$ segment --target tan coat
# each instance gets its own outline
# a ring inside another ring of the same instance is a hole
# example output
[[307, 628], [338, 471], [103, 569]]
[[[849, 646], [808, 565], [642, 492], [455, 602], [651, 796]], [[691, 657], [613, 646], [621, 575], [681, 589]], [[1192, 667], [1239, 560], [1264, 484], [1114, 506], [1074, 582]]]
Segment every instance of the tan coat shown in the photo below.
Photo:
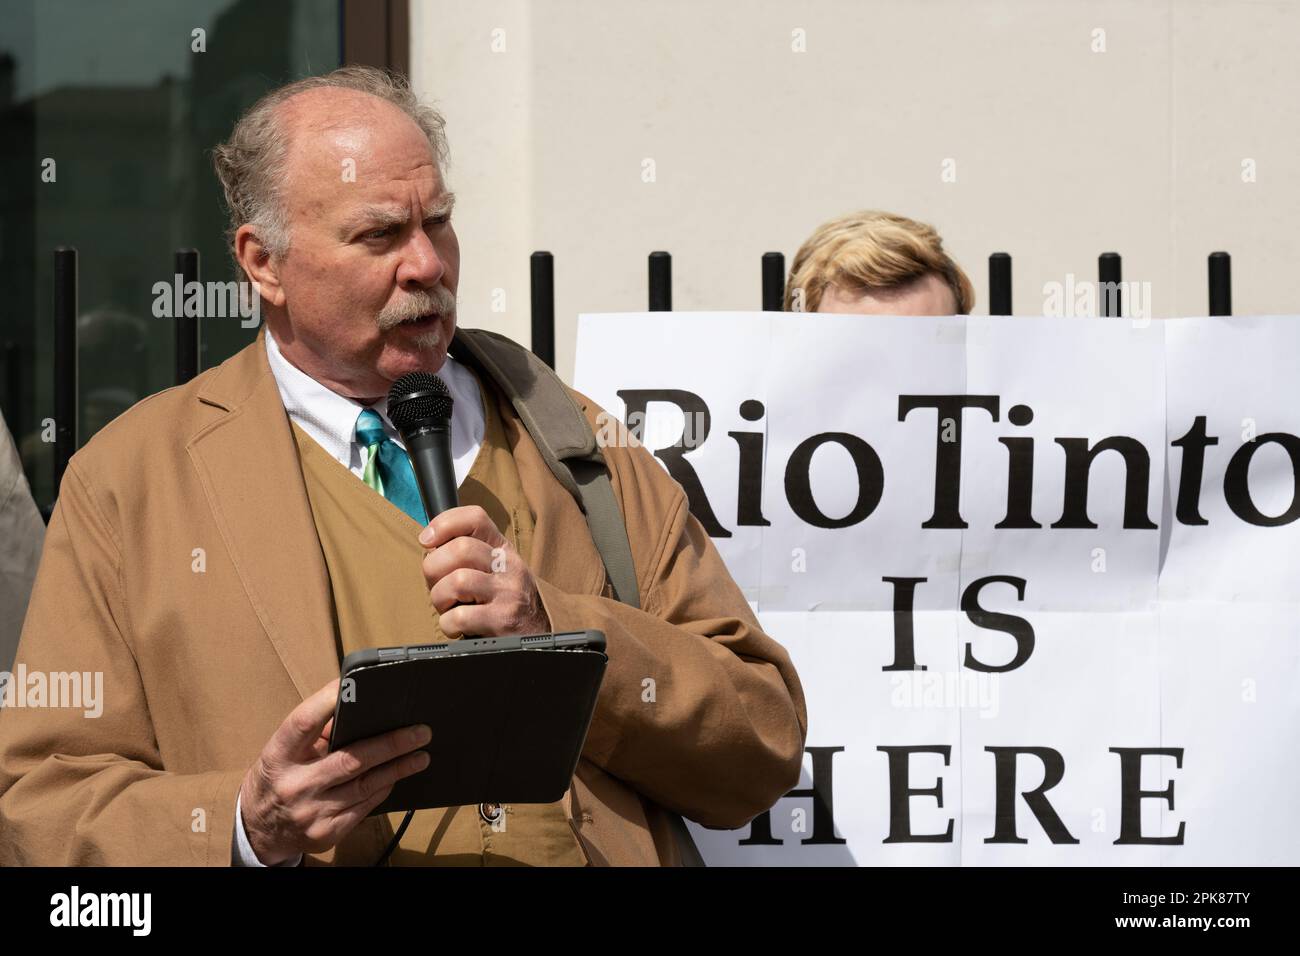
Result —
[[[265, 355], [262, 330], [254, 344], [187, 384], [149, 397], [107, 426], [73, 457], [51, 522], [17, 657], [28, 673], [103, 672], [102, 716], [86, 717], [83, 708], [16, 707], [0, 710], [0, 864], [230, 865], [236, 799], [245, 772], [289, 711], [339, 674], [330, 608], [330, 586], [288, 420]], [[587, 854], [596, 864], [676, 864], [662, 806], [709, 827], [741, 827], [797, 783], [807, 727], [803, 691], [786, 652], [761, 629], [700, 524], [689, 514], [685, 494], [644, 448], [607, 447], [615, 495], [624, 513], [642, 597], [642, 611], [605, 597], [605, 573], [577, 503], [552, 476], [514, 413], [504, 422], [535, 526], [530, 564], [555, 631], [597, 628], [607, 635], [609, 662], [579, 769], [566, 802]], [[573, 392], [594, 427], [602, 409]], [[654, 702], [642, 699], [645, 678], [654, 680]]]

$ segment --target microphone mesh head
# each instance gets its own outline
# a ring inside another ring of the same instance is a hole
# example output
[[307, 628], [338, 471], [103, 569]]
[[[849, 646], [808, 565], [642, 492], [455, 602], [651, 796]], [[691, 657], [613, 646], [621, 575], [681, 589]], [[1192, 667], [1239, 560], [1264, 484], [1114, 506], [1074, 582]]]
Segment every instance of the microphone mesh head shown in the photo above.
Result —
[[399, 378], [390, 388], [387, 405], [388, 417], [395, 428], [400, 432], [417, 425], [445, 423], [451, 418], [453, 401], [445, 383], [436, 375], [426, 372], [411, 372]]

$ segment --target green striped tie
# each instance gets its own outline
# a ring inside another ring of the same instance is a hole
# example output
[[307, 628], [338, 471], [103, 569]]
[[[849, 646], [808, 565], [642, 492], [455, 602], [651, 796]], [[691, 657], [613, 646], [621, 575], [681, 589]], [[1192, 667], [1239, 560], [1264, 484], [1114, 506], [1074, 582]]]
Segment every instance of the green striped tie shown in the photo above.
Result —
[[368, 456], [362, 476], [365, 483], [395, 505], [423, 527], [428, 522], [409, 459], [404, 450], [385, 433], [379, 414], [369, 408], [359, 414], [356, 425], [357, 441], [368, 449]]

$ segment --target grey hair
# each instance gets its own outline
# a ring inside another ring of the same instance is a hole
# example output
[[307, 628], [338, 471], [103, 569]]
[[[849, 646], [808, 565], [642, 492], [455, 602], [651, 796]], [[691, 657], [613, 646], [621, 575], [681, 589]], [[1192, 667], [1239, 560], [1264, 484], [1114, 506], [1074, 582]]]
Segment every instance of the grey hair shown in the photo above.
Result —
[[449, 154], [444, 130], [445, 120], [436, 110], [421, 103], [403, 76], [366, 66], [347, 66], [323, 75], [308, 77], [268, 92], [244, 113], [234, 127], [229, 139], [213, 148], [214, 168], [223, 188], [229, 220], [226, 236], [233, 255], [235, 234], [241, 225], [251, 224], [261, 242], [272, 256], [282, 257], [288, 254], [290, 238], [282, 188], [284, 164], [290, 139], [279, 114], [281, 106], [294, 95], [310, 90], [326, 88], [347, 89], [366, 93], [397, 107], [418, 125], [427, 138], [437, 165], [442, 172]]

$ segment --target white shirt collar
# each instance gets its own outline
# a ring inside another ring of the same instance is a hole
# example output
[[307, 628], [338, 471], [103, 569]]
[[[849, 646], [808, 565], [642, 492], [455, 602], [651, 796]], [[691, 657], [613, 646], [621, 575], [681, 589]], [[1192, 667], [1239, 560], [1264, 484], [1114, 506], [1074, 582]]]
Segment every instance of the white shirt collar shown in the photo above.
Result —
[[[339, 462], [361, 476], [365, 451], [355, 438], [356, 419], [362, 410], [368, 407], [379, 413], [386, 435], [404, 447], [400, 436], [387, 420], [387, 395], [369, 406], [334, 392], [296, 367], [284, 357], [268, 326], [265, 333], [268, 361], [285, 408], [292, 420]], [[467, 368], [448, 355], [438, 375], [447, 385], [453, 400], [451, 455], [458, 484], [463, 482], [478, 453], [485, 430], [484, 409], [477, 379]]]

